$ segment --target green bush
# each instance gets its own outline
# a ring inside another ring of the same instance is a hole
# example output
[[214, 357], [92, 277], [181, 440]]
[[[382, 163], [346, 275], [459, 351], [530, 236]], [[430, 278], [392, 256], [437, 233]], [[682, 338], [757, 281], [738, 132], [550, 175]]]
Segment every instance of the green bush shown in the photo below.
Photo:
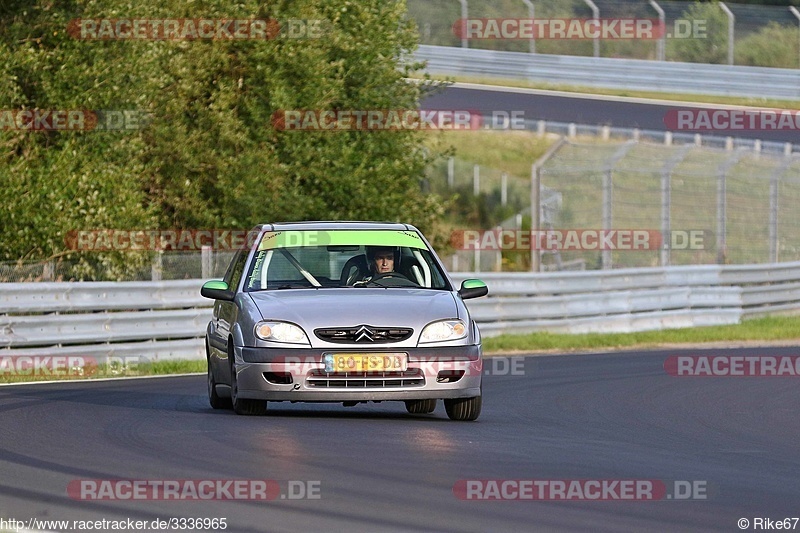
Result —
[[708, 2], [695, 2], [684, 12], [682, 18], [686, 20], [697, 21], [705, 21], [706, 38], [681, 38], [667, 39], [666, 54], [667, 59], [673, 61], [722, 64], [727, 63], [728, 37], [728, 19], [717, 1]]
[[[437, 197], [423, 195], [418, 185], [428, 161], [419, 131], [343, 132], [277, 131], [271, 120], [277, 110], [306, 109], [417, 109], [421, 87], [403, 80], [413, 69], [400, 63], [417, 45], [417, 33], [405, 14], [405, 3], [380, 0], [344, 0], [277, 2], [205, 0], [188, 4], [180, 0], [159, 0], [145, 4], [128, 0], [95, 0], [84, 2], [6, 0], [0, 10], [0, 109], [134, 109], [148, 112], [153, 120], [142, 130], [119, 132], [46, 132], [0, 131], [0, 186], [5, 191], [4, 215], [0, 220], [0, 260], [42, 260], [69, 253], [63, 237], [71, 230], [110, 228], [250, 228], [253, 224], [274, 220], [343, 219], [403, 220], [416, 224], [428, 234], [443, 205]], [[324, 19], [330, 23], [320, 39], [156, 41], [94, 41], [74, 39], [65, 30], [74, 18]], [[130, 257], [110, 254], [105, 260], [124, 264]]]
[[759, 31], [744, 38], [736, 41], [735, 52], [735, 64], [742, 65], [787, 68], [797, 68], [800, 61], [799, 31], [797, 27], [783, 26], [775, 22], [771, 23]]

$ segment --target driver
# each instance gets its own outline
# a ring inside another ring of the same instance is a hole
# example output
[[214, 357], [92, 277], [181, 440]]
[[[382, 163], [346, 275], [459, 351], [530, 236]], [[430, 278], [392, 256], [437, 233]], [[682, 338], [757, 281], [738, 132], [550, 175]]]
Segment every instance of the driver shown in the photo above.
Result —
[[395, 271], [395, 266], [399, 264], [399, 249], [389, 246], [368, 246], [366, 252], [370, 274], [362, 281], [367, 282], [377, 276], [381, 276]]
[[372, 254], [372, 258], [370, 260], [370, 268], [373, 274], [373, 275], [389, 273], [394, 271], [394, 250], [391, 248], [380, 248]]

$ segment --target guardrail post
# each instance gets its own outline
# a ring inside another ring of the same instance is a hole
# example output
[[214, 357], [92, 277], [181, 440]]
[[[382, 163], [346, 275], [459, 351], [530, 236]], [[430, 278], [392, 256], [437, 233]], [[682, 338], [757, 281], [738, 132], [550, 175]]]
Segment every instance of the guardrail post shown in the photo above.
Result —
[[478, 164], [474, 164], [473, 171], [473, 192], [474, 196], [478, 196], [480, 193], [480, 167]]
[[537, 121], [537, 133], [540, 137], [545, 135], [546, 133], [546, 121], [542, 120], [538, 120], [540, 121]]
[[507, 197], [508, 177], [506, 172], [501, 173], [501, 205], [506, 207], [507, 203]]
[[728, 65], [734, 65], [734, 48], [735, 26], [735, 16], [724, 2], [721, 1], [718, 3], [728, 17]]

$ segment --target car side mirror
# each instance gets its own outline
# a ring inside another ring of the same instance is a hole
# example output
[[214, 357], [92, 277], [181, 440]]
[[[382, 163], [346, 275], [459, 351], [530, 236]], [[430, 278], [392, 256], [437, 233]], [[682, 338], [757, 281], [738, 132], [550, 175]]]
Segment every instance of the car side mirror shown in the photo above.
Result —
[[488, 294], [488, 288], [484, 282], [478, 279], [465, 279], [462, 283], [458, 293], [463, 300], [475, 298], [484, 296]]
[[228, 284], [222, 280], [212, 280], [204, 283], [200, 291], [202, 296], [211, 299], [227, 301], [232, 301], [234, 297], [233, 291], [229, 290]]

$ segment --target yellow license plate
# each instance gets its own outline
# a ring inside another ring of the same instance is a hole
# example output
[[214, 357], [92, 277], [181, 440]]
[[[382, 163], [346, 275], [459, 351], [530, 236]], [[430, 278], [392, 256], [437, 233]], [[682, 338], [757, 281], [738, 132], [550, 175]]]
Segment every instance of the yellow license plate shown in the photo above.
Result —
[[325, 372], [372, 372], [395, 371], [403, 371], [407, 370], [407, 353], [356, 354], [343, 353], [341, 354], [324, 354]]

